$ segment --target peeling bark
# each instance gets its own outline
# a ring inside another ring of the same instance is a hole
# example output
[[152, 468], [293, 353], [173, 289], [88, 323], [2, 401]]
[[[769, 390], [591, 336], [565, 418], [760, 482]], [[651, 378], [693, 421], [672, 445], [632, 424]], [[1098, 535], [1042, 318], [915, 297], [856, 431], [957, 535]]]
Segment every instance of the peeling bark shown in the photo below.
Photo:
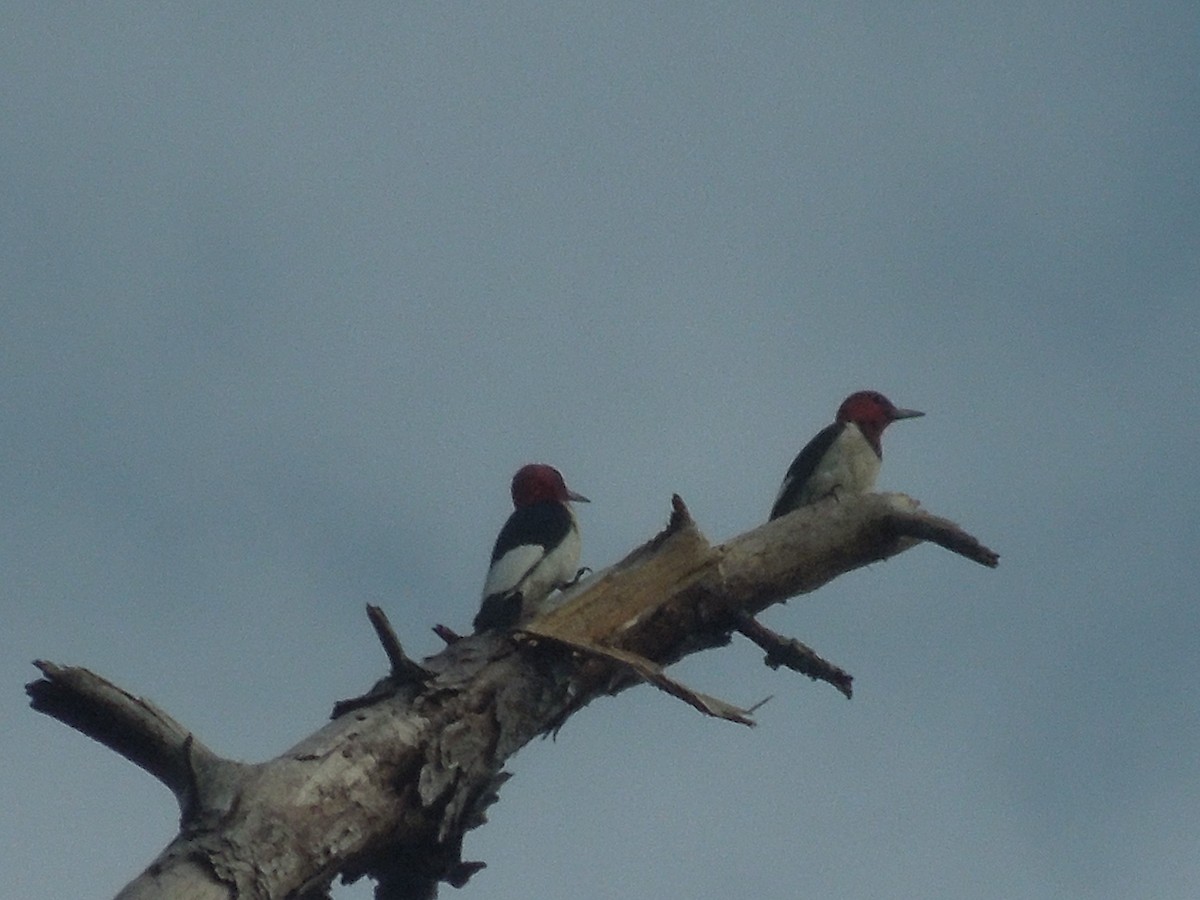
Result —
[[370, 609], [371, 621], [390, 661], [391, 672], [363, 696], [336, 704], [332, 721], [272, 761], [251, 765], [220, 759], [165, 713], [86, 670], [37, 662], [44, 676], [27, 687], [33, 707], [92, 737], [144, 768], [171, 789], [181, 806], [181, 831], [149, 867], [117, 896], [122, 900], [230, 900], [327, 897], [333, 878], [373, 877], [381, 900], [431, 899], [442, 881], [459, 887], [484, 864], [461, 860], [463, 835], [481, 823], [507, 776], [501, 769], [509, 757], [532, 739], [557, 727], [591, 700], [646, 680], [708, 714], [751, 725], [750, 712], [692, 690], [668, 677], [663, 668], [692, 652], [728, 643], [737, 630], [767, 649], [767, 665], [781, 665], [830, 682], [849, 696], [850, 676], [802, 644], [764, 628], [751, 618], [774, 603], [814, 590], [838, 575], [930, 541], [984, 565], [996, 566], [998, 557], [954, 524], [919, 511], [915, 502], [901, 495], [869, 494], [808, 506], [715, 547], [700, 533], [677, 496], [667, 530], [614, 566], [570, 589], [562, 603], [518, 631], [461, 637], [442, 627], [447, 649], [419, 664], [407, 658], [382, 609]]

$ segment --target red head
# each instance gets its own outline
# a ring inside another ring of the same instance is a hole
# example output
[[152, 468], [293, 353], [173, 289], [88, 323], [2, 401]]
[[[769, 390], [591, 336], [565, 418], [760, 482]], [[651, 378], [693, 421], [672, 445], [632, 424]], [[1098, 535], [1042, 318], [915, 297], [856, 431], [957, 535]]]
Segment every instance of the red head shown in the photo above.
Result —
[[527, 464], [517, 471], [512, 480], [511, 491], [514, 507], [521, 508], [544, 502], [589, 502], [587, 498], [568, 489], [562, 476], [554, 467], [543, 464]]
[[924, 412], [908, 409], [897, 408], [886, 396], [874, 391], [859, 391], [846, 398], [839, 408], [836, 417], [837, 422], [854, 422], [866, 437], [877, 445], [879, 437], [888, 424], [896, 420], [923, 416]]

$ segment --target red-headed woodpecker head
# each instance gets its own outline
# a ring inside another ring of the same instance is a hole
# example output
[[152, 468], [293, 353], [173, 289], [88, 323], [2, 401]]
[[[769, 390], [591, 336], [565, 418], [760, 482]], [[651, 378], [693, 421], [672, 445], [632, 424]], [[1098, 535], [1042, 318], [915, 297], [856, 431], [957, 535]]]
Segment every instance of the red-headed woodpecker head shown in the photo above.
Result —
[[859, 391], [850, 395], [843, 401], [836, 414], [835, 422], [840, 423], [853, 422], [881, 456], [880, 439], [883, 430], [892, 422], [903, 419], [923, 416], [924, 412], [908, 409], [898, 408], [886, 397], [877, 391]]
[[553, 591], [573, 583], [577, 578], [581, 544], [577, 523], [569, 505], [570, 501], [589, 502], [586, 497], [568, 489], [561, 474], [549, 465], [531, 464], [522, 467], [513, 477], [511, 488], [514, 510], [501, 530], [494, 547], [484, 587], [481, 607], [474, 621], [475, 632], [512, 627], [536, 614]]
[[864, 493], [873, 489], [882, 458], [881, 434], [888, 425], [897, 420], [922, 416], [922, 412], [897, 407], [883, 395], [874, 391], [859, 391], [846, 398], [838, 409], [834, 423], [821, 430], [799, 453], [787, 471], [769, 518], [775, 519], [797, 508], [841, 492]]
[[586, 497], [568, 489], [560, 472], [552, 466], [541, 464], [527, 464], [517, 471], [512, 480], [511, 493], [514, 507], [518, 509], [542, 502], [590, 502]]

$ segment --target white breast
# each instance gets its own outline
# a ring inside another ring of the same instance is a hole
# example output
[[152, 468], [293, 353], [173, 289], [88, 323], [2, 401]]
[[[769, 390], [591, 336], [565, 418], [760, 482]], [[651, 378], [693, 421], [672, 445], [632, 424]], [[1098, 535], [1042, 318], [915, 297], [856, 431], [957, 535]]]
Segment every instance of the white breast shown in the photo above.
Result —
[[880, 458], [855, 424], [848, 422], [816, 467], [800, 499], [800, 505], [810, 503], [836, 492], [863, 493], [873, 490], [881, 465]]

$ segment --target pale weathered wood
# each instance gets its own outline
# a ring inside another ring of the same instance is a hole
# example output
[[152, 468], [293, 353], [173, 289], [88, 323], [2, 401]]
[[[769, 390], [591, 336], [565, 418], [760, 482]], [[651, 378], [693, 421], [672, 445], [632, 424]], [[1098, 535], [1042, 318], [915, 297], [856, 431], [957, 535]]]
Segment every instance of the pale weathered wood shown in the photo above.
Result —
[[875, 494], [829, 501], [799, 510], [715, 547], [704, 538], [677, 497], [668, 529], [621, 562], [569, 590], [564, 602], [516, 632], [459, 637], [446, 629], [447, 649], [418, 665], [407, 659], [381, 610], [371, 616], [393, 670], [363, 697], [337, 704], [333, 720], [287, 752], [265, 763], [248, 765], [218, 758], [163, 712], [85, 670], [39, 662], [44, 677], [28, 687], [33, 705], [128, 757], [162, 780], [181, 799], [181, 831], [149, 868], [119, 895], [120, 900], [224, 900], [325, 897], [333, 877], [375, 877], [380, 900], [413, 900], [435, 896], [439, 882], [460, 885], [483, 864], [460, 860], [464, 832], [479, 825], [505, 776], [504, 761], [533, 738], [555, 728], [592, 699], [646, 679], [708, 713], [747, 722], [749, 713], [670, 680], [662, 668], [696, 650], [727, 644], [733, 631], [749, 632], [784, 654], [791, 639], [762, 636], [749, 618], [772, 604], [815, 589], [838, 575], [930, 540], [985, 565], [996, 565], [996, 556], [951, 523], [922, 513], [909, 497]]

